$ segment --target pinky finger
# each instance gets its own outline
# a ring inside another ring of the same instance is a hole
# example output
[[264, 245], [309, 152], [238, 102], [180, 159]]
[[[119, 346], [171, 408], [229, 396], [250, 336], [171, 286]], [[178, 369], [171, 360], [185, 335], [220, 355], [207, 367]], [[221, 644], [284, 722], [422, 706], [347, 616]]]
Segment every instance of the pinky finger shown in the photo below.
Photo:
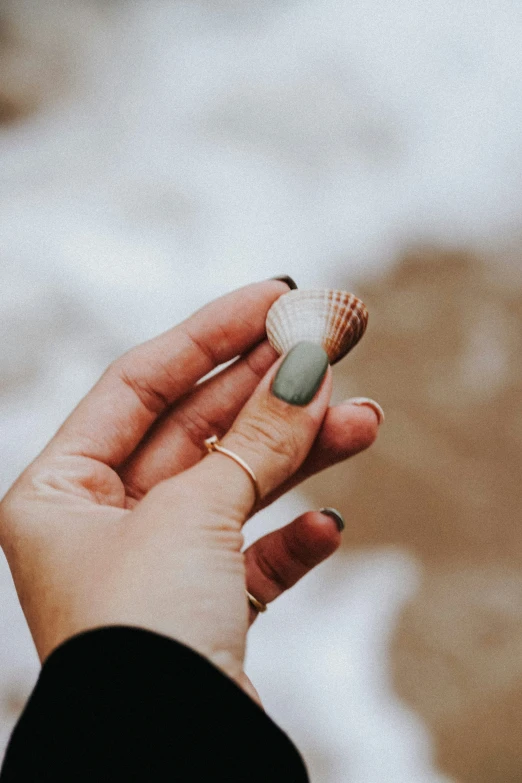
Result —
[[[325, 509], [320, 512], [306, 512], [287, 525], [262, 537], [245, 550], [246, 590], [261, 603], [266, 604], [272, 601], [292, 586], [316, 566], [336, 551], [341, 542], [341, 531], [344, 525], [341, 514], [332, 509]], [[250, 603], [250, 625], [256, 619], [258, 612]]]

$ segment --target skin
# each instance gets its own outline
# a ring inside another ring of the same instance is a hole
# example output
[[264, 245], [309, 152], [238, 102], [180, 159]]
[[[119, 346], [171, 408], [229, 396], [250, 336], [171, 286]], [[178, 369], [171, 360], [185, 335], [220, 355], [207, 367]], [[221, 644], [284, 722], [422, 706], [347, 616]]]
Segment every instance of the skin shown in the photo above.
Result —
[[[269, 306], [289, 288], [281, 281], [254, 283], [212, 302], [173, 329], [129, 351], [114, 362], [68, 418], [45, 449], [21, 475], [0, 504], [0, 541], [10, 566], [18, 595], [41, 661], [68, 638], [83, 631], [107, 625], [139, 626], [182, 642], [209, 659], [259, 703], [259, 697], [243, 670], [247, 631], [258, 615], [246, 600], [245, 587], [263, 603], [272, 601], [338, 548], [341, 536], [332, 518], [310, 511], [243, 550], [242, 527], [253, 513], [254, 491], [249, 477], [235, 462], [220, 453], [207, 454], [202, 441], [213, 434], [247, 461], [257, 475], [263, 507], [311, 475], [368, 447], [377, 436], [377, 417], [371, 408], [345, 404], [329, 407], [332, 385], [330, 367], [315, 398], [305, 407], [292, 406], [272, 395], [269, 388], [281, 361], [265, 339], [264, 324]], [[237, 361], [200, 383], [212, 369], [238, 356]]]

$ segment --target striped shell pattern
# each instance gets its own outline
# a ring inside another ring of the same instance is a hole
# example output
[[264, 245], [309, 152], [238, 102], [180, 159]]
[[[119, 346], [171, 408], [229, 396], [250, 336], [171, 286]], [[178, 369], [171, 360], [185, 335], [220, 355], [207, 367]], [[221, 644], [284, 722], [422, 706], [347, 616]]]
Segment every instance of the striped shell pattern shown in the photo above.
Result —
[[332, 289], [322, 289], [302, 290], [298, 289], [288, 292], [275, 301], [267, 314], [266, 325], [267, 336], [270, 343], [280, 355], [286, 353], [299, 342], [306, 341], [320, 344], [328, 355], [330, 364], [337, 362], [353, 348], [361, 338], [366, 328], [368, 317], [368, 313], [363, 302], [349, 292]]

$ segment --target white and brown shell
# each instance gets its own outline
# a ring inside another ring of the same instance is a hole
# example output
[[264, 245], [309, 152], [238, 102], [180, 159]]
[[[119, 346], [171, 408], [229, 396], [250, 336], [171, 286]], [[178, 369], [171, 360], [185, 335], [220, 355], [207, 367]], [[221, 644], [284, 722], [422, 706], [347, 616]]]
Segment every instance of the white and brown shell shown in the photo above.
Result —
[[329, 357], [330, 364], [337, 362], [353, 348], [361, 338], [366, 328], [368, 317], [367, 309], [362, 301], [349, 292], [332, 289], [322, 289], [302, 290], [298, 289], [288, 292], [275, 301], [268, 312], [266, 322], [266, 329], [268, 340], [278, 353], [284, 354], [301, 341], [313, 342], [321, 345]]

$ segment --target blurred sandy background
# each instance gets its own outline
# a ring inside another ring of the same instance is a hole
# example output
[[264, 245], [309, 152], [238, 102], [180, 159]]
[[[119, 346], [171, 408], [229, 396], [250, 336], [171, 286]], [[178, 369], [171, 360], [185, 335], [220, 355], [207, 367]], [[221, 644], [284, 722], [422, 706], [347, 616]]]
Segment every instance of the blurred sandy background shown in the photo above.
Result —
[[[132, 345], [171, 326], [214, 296], [253, 280], [288, 272], [303, 286], [343, 286], [363, 297], [370, 311], [369, 329], [361, 345], [336, 368], [335, 400], [354, 395], [372, 396], [384, 406], [388, 418], [372, 450], [310, 481], [251, 522], [250, 539], [313, 506], [336, 505], [347, 517], [344, 550], [272, 605], [252, 630], [247, 667], [271, 714], [299, 745], [315, 783], [511, 783], [522, 780], [522, 564], [521, 502], [522, 194], [522, 4], [505, 0], [335, 2], [331, 0], [191, 0], [0, 0], [0, 494], [6, 490], [113, 358]], [[38, 664], [3, 558], [0, 567], [0, 732], [2, 748], [37, 676]]]

